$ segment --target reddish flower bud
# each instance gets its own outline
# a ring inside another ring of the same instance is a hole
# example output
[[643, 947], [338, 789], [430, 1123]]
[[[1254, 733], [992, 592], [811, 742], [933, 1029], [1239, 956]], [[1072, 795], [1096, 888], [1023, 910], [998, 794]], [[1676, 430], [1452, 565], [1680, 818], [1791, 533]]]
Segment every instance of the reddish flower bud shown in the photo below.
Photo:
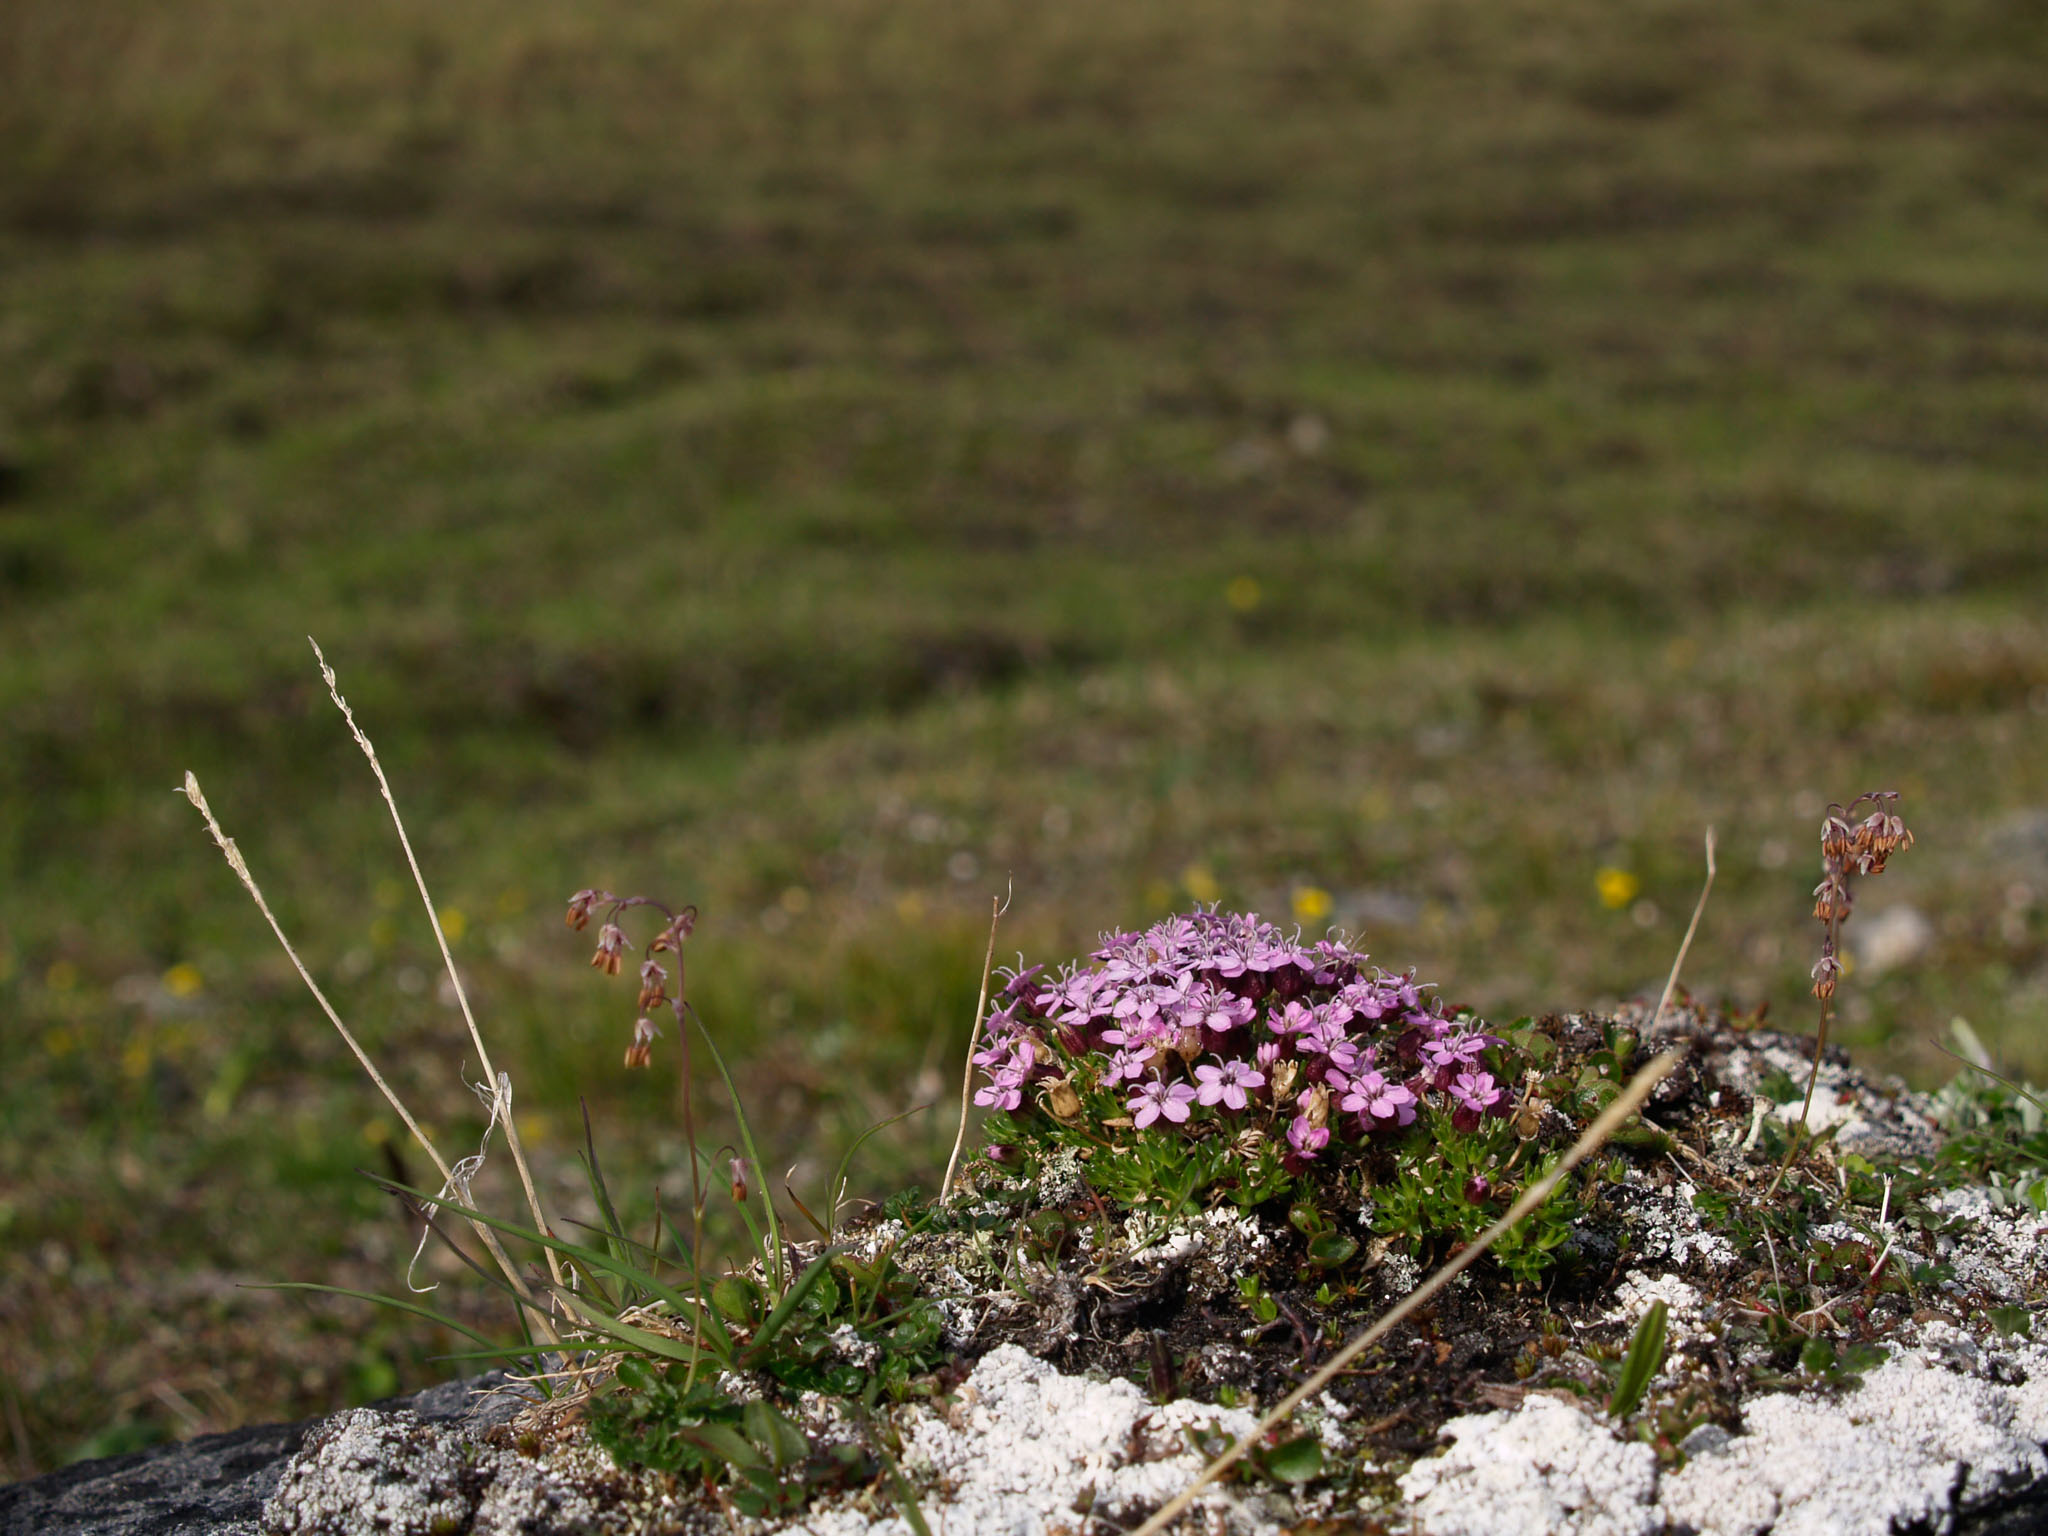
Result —
[[749, 1190], [746, 1174], [746, 1165], [742, 1159], [734, 1156], [729, 1163], [732, 1199], [737, 1203], [743, 1203], [748, 1198]]

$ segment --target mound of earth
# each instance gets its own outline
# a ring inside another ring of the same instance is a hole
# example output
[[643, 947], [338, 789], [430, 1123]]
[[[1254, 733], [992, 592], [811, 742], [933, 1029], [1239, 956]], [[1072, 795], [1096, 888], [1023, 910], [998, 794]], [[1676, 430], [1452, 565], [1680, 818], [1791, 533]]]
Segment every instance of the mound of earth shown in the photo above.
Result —
[[[1656, 1026], [1639, 1010], [1540, 1021], [1566, 1063], [1631, 1034], [1645, 1050], [1683, 1040], [1689, 1056], [1582, 1188], [1570, 1246], [1539, 1288], [1479, 1262], [1305, 1405], [1278, 1443], [1205, 1492], [1179, 1528], [1207, 1532], [1411, 1531], [1441, 1536], [2007, 1532], [2048, 1528], [2048, 1348], [2033, 1340], [2048, 1278], [2048, 1188], [2037, 1162], [2039, 1129], [2008, 1096], [2016, 1130], [1968, 1094], [1923, 1095], [1863, 1074], [1837, 1052], [1822, 1064], [1811, 1124], [1822, 1136], [1778, 1178], [1809, 1066], [1808, 1042], [1678, 1008]], [[930, 1532], [1079, 1536], [1128, 1530], [1162, 1505], [1337, 1346], [1411, 1290], [1438, 1252], [1414, 1252], [1359, 1211], [1354, 1257], [1318, 1268], [1282, 1210], [1112, 1211], [1089, 1191], [1083, 1167], [1051, 1159], [1027, 1179], [987, 1163], [949, 1204], [874, 1217], [850, 1239], [865, 1260], [888, 1253], [942, 1311], [951, 1361], [919, 1395], [866, 1418], [814, 1393], [794, 1407], [813, 1446], [853, 1446], [797, 1513], [750, 1516], [719, 1489], [649, 1469], [621, 1469], [593, 1440], [579, 1395], [529, 1405], [498, 1424], [430, 1420], [403, 1410], [358, 1409], [316, 1427], [286, 1466], [260, 1517], [267, 1534], [809, 1532], [814, 1536]], [[1661, 1302], [1668, 1344], [1638, 1403], [1608, 1412], [1633, 1337]], [[769, 1386], [729, 1376], [721, 1385], [742, 1399]]]

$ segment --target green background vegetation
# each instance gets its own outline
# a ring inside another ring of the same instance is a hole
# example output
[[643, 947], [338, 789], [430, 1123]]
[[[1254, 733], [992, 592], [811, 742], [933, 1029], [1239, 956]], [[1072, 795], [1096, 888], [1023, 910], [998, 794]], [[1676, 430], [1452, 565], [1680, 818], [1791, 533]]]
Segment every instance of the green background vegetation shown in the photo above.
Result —
[[[589, 882], [701, 902], [692, 990], [741, 1063], [766, 1141], [812, 1191], [856, 1127], [952, 1091], [991, 892], [1016, 887], [1001, 947], [1047, 958], [1198, 896], [1349, 924], [1378, 957], [1507, 1016], [1638, 994], [1667, 966], [1715, 824], [1724, 873], [1689, 973], [1702, 992], [1804, 1027], [1816, 818], [1826, 799], [1891, 785], [1922, 840], [1864, 899], [1920, 909], [1933, 940], [1917, 963], [1844, 983], [1850, 1038], [1921, 1081], [1943, 1074], [1930, 1042], [1959, 1011], [2017, 1068], [2048, 1068], [2048, 15], [2021, 0], [1232, 2], [1216, 0], [677, 0], [667, 3], [15, 0], [0, 10], [0, 1469], [15, 1476], [157, 1436], [318, 1411], [429, 1379], [446, 1336], [233, 1283], [275, 1277], [393, 1287], [409, 1234], [352, 1168], [383, 1167], [393, 1131], [172, 787], [193, 768], [337, 1001], [448, 1139], [475, 1135], [461, 1041], [372, 783], [317, 683], [303, 635], [325, 644], [399, 791], [552, 1191], [575, 1189], [576, 1096], [588, 1095], [616, 1186], [682, 1188], [671, 1068], [622, 1074], [632, 998], [592, 976], [558, 903]], [[942, 1109], [878, 1139], [868, 1188], [932, 1174], [950, 1129]]]

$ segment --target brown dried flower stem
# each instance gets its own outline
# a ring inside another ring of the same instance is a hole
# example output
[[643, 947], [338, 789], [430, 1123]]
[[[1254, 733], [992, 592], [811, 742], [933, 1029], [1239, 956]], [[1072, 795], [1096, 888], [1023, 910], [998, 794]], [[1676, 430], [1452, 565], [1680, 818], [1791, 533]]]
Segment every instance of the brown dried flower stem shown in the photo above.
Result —
[[[195, 775], [188, 771], [181, 791], [202, 816], [213, 839], [265, 919], [309, 992], [360, 1064], [430, 1160], [457, 1201], [467, 1207], [470, 1199], [451, 1167], [380, 1072], [307, 969], [276, 918], [234, 840], [227, 837], [208, 804]], [[551, 1346], [560, 1342], [547, 1317], [493, 1231], [482, 1223], [470, 1222], [472, 1228], [529, 1311], [537, 1334]]]
[[[337, 676], [314, 639], [307, 636], [330, 695], [370, 765], [388, 809], [438, 945], [457, 1000], [506, 1135], [507, 1143], [537, 1230], [552, 1235], [524, 1152], [512, 1111], [509, 1079], [496, 1072], [478, 1027], [458, 969], [375, 748], [354, 718], [352, 710], [338, 690]], [[551, 1248], [544, 1250], [551, 1275], [556, 1285], [566, 1285], [569, 1278], [557, 1253]]]
[[966, 1064], [964, 1068], [959, 1124], [939, 1196], [941, 1203], [950, 1195], [964, 1144], [970, 1111], [974, 1067], [973, 1056], [986, 1010], [994, 944], [999, 920], [1006, 903], [992, 896], [992, 916], [976, 1011], [970, 1029]]

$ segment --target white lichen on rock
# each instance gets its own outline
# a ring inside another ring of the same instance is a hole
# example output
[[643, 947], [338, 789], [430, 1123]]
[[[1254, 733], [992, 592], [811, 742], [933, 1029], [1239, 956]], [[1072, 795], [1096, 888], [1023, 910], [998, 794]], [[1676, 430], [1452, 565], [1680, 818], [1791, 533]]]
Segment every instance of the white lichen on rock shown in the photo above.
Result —
[[479, 1471], [472, 1446], [455, 1430], [422, 1422], [410, 1411], [387, 1413], [361, 1408], [344, 1412], [315, 1429], [288, 1464], [278, 1487], [263, 1508], [262, 1527], [267, 1536], [355, 1536], [369, 1531], [392, 1536], [440, 1536], [469, 1529], [487, 1473]]
[[1664, 1479], [1661, 1501], [1667, 1519], [1711, 1536], [1850, 1536], [1918, 1526], [1947, 1530], [1955, 1513], [2048, 1476], [2039, 1436], [2043, 1428], [2039, 1387], [2008, 1388], [1947, 1370], [1914, 1353], [1902, 1353], [1870, 1375], [1861, 1388], [1832, 1401], [1779, 1392], [1751, 1400], [1745, 1407], [1745, 1431]]
[[1609, 1428], [1575, 1406], [1553, 1397], [1533, 1394], [1516, 1409], [1456, 1418], [1443, 1427], [1455, 1443], [1443, 1455], [1419, 1462], [1398, 1480], [1418, 1527], [1430, 1536], [1650, 1536], [1662, 1526], [1654, 1507], [1657, 1482], [1656, 1455], [1645, 1445], [1619, 1442]]
[[[931, 1528], [987, 1536], [1036, 1536], [1081, 1525], [1082, 1515], [1128, 1524], [1181, 1491], [1200, 1470], [1204, 1459], [1189, 1444], [1189, 1431], [1215, 1432], [1235, 1438], [1256, 1422], [1249, 1413], [1187, 1401], [1154, 1406], [1130, 1382], [1070, 1376], [1014, 1346], [1004, 1345], [983, 1358], [960, 1390], [951, 1412], [915, 1411], [902, 1424], [905, 1469], [936, 1491], [922, 1507]], [[808, 1512], [801, 1525], [818, 1536], [908, 1536], [912, 1530], [900, 1514], [873, 1514], [851, 1505], [823, 1506]], [[1250, 1533], [1276, 1527], [1230, 1488], [1205, 1493], [1201, 1505], [1214, 1529]]]

